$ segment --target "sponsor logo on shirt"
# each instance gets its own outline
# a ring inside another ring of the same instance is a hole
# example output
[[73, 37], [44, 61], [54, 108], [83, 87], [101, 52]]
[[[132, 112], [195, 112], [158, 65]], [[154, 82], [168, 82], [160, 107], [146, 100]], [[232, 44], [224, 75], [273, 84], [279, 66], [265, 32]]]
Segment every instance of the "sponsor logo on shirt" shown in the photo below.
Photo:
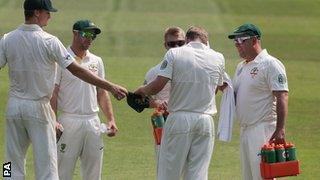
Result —
[[286, 82], [286, 78], [285, 74], [279, 74], [277, 79], [279, 84], [285, 84]]
[[93, 63], [89, 65], [88, 68], [91, 72], [96, 73], [98, 70], [98, 65], [95, 63]]
[[259, 69], [258, 71], [258, 67], [253, 67], [255, 68], [251, 69], [250, 73], [252, 78], [256, 78], [255, 77], [258, 73]]
[[166, 60], [164, 60], [161, 65], [160, 70], [162, 70], [166, 68], [168, 63]]

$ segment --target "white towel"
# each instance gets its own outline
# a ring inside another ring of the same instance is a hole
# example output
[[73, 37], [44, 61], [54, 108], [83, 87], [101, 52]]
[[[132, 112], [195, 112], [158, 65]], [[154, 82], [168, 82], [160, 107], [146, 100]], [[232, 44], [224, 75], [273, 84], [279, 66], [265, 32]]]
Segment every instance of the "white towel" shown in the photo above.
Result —
[[225, 82], [229, 85], [224, 89], [220, 107], [220, 112], [218, 128], [217, 134], [220, 141], [231, 141], [233, 125], [235, 112], [235, 102], [234, 91], [231, 80], [227, 73], [225, 73], [223, 79], [224, 77], [224, 82]]

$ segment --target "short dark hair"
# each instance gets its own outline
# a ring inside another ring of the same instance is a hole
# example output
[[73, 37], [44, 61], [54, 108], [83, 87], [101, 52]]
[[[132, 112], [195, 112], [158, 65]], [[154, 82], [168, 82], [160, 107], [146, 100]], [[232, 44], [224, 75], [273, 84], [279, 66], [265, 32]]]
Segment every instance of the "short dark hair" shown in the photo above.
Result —
[[184, 38], [185, 34], [184, 30], [179, 27], [170, 27], [166, 29], [164, 35], [164, 39], [166, 42], [166, 38], [170, 35], [173, 36], [177, 36], [182, 35]]
[[27, 20], [34, 16], [35, 12], [34, 14], [35, 10], [24, 10], [25, 21], [26, 20]]
[[208, 35], [207, 31], [200, 27], [191, 26], [187, 31], [186, 35], [186, 39], [189, 40], [193, 41], [197, 39], [200, 39], [202, 43], [207, 44], [208, 40]]

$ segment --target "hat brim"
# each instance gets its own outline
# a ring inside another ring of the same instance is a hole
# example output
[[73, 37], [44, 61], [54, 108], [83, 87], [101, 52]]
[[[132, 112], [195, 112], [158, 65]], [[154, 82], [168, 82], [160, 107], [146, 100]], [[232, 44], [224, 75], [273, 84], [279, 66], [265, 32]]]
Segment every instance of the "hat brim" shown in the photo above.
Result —
[[51, 8], [47, 10], [50, 12], [55, 12], [59, 11], [55, 8]]
[[228, 36], [229, 39], [235, 39], [236, 37], [240, 37], [249, 36], [251, 35], [245, 32], [241, 32], [243, 33], [236, 33], [229, 35]]

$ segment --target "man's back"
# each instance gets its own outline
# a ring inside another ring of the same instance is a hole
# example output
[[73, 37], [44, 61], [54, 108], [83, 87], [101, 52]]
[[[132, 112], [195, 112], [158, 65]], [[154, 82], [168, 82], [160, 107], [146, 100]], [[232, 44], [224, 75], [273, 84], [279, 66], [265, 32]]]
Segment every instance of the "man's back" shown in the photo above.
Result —
[[163, 75], [167, 73], [170, 68], [173, 76], [169, 77], [172, 81], [172, 88], [169, 103], [169, 112], [184, 111], [203, 113], [212, 115], [216, 113], [215, 100], [215, 90], [217, 86], [222, 84], [222, 75], [224, 71], [224, 60], [223, 55], [214, 51], [203, 44], [198, 42], [190, 42], [188, 45], [170, 50], [166, 55], [162, 65], [160, 75]]
[[23, 24], [17, 29], [5, 35], [2, 41], [3, 44], [1, 48], [5, 55], [4, 59], [7, 62], [1, 63], [1, 66], [8, 62], [9, 69], [10, 87], [9, 96], [27, 99], [36, 100], [47, 97], [49, 100], [54, 87], [54, 78], [56, 65], [55, 64], [55, 60], [64, 67], [68, 65], [72, 62], [66, 51], [61, 48], [62, 44], [57, 38], [43, 31], [39, 26], [34, 24], [32, 25]]

